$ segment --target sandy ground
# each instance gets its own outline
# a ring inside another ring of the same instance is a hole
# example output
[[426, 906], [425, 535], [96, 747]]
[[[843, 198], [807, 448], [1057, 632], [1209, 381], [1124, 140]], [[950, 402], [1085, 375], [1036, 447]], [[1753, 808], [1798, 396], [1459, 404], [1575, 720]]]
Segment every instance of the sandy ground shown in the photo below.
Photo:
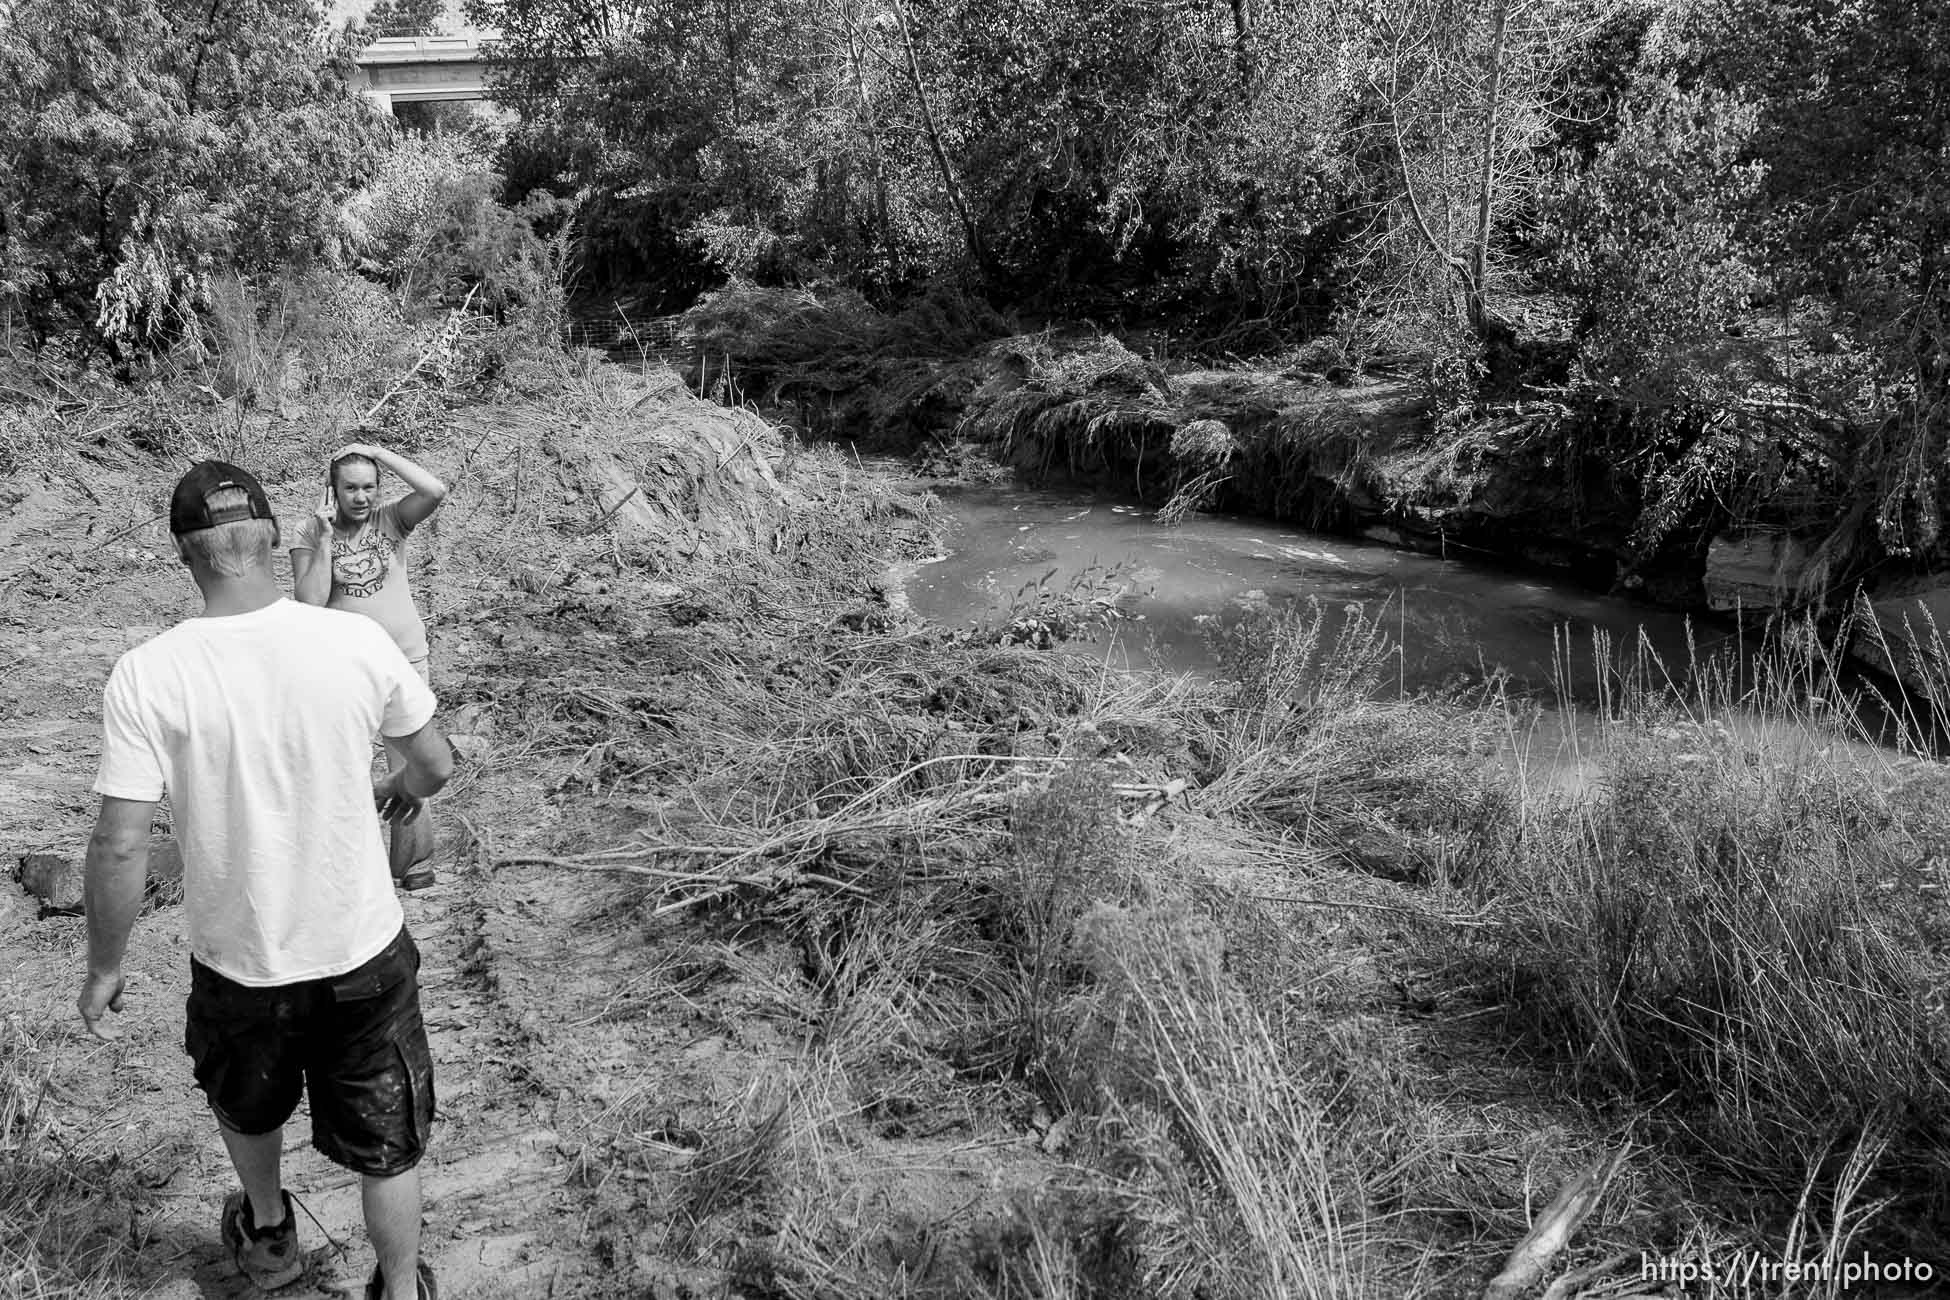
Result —
[[[15, 1017], [53, 1075], [51, 1121], [56, 1137], [102, 1174], [104, 1224], [129, 1243], [132, 1276], [147, 1293], [170, 1300], [251, 1295], [218, 1241], [217, 1210], [233, 1179], [181, 1048], [188, 959], [180, 907], [154, 907], [137, 926], [127, 964], [130, 985], [121, 1039], [105, 1045], [86, 1037], [72, 1006], [86, 945], [80, 917], [48, 916], [9, 879], [0, 890], [0, 1016]], [[167, 489], [108, 473], [92, 484], [99, 504], [63, 483], [16, 483], [11, 496], [26, 490], [0, 528], [0, 655], [9, 687], [0, 709], [0, 844], [9, 859], [42, 851], [80, 860], [96, 802], [89, 789], [99, 751], [100, 688], [119, 653], [197, 609], [196, 593], [157, 522], [114, 533], [155, 513], [144, 498]], [[403, 898], [408, 922], [424, 951], [423, 1002], [431, 1033], [440, 1106], [437, 1135], [425, 1166], [427, 1251], [450, 1296], [544, 1296], [580, 1267], [563, 1140], [552, 1127], [549, 1101], [518, 1083], [508, 1017], [469, 953], [484, 915], [466, 875], [465, 840], [450, 815], [441, 886]], [[311, 1152], [303, 1111], [287, 1131], [287, 1183], [301, 1204], [300, 1235], [311, 1263], [306, 1280], [281, 1295], [359, 1295], [372, 1261], [359, 1216], [357, 1179]], [[453, 594], [438, 575], [444, 540], [415, 567], [435, 606], [452, 608]], [[305, 489], [296, 486], [277, 502], [288, 519]]]

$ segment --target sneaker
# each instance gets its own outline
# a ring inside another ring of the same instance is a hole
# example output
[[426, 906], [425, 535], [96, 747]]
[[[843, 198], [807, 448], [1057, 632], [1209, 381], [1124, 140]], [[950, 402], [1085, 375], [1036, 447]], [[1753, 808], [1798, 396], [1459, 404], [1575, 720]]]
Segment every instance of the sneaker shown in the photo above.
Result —
[[304, 1260], [298, 1248], [293, 1205], [288, 1192], [281, 1193], [285, 1210], [284, 1220], [275, 1227], [260, 1231], [254, 1225], [252, 1211], [245, 1193], [240, 1190], [226, 1197], [221, 1220], [221, 1235], [240, 1271], [261, 1290], [273, 1290], [297, 1280], [304, 1271]]
[[[432, 1269], [422, 1257], [417, 1264], [417, 1300], [439, 1300], [438, 1288]], [[380, 1267], [376, 1265], [365, 1290], [366, 1300], [384, 1300], [386, 1293], [385, 1285]]]

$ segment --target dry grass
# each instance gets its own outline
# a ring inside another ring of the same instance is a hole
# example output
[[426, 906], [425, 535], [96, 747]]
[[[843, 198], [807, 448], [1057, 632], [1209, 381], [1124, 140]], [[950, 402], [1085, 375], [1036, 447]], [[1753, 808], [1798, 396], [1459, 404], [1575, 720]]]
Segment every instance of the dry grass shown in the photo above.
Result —
[[1569, 1044], [1576, 1086], [1594, 1096], [1632, 1098], [1679, 1144], [1738, 1180], [1788, 1198], [1810, 1177], [1833, 1178], [1832, 1154], [1878, 1132], [1900, 1136], [1884, 1157], [1877, 1186], [1916, 1204], [1938, 1199], [1950, 1136], [1940, 1119], [1950, 1080], [1950, 1037], [1941, 1024], [1940, 991], [1949, 973], [1933, 853], [1942, 839], [1944, 778], [1931, 766], [1843, 747], [1828, 718], [1810, 713], [1797, 683], [1759, 689], [1771, 731], [1758, 731], [1723, 699], [1683, 710], [1633, 691], [1594, 756], [1605, 777], [1573, 797], [1527, 798], [1508, 851], [1484, 860], [1478, 886], [1499, 903], [1485, 957], [1501, 971], [1507, 996], [1531, 1018], [1539, 1039]]
[[106, 1300], [131, 1294], [123, 1245], [102, 1215], [118, 1213], [101, 1180], [107, 1176], [101, 1162], [85, 1159], [51, 1130], [46, 1111], [51, 1072], [41, 1063], [41, 1049], [17, 1018], [0, 1019], [0, 1294], [15, 1300]]
[[[1873, 1208], [1898, 1217], [1937, 1197], [1945, 1061], [1932, 1000], [1942, 984], [1941, 937], [1910, 901], [1939, 783], [1925, 768], [1852, 771], [1848, 755], [1767, 744], [1711, 717], [1730, 697], [1677, 714], [1649, 686], [1614, 686], [1613, 721], [1584, 758], [1602, 777], [1568, 796], [1498, 758], [1496, 741], [1518, 728], [1508, 700], [1377, 702], [1393, 653], [1373, 616], [1314, 608], [1232, 627], [1220, 634], [1228, 680], [1206, 685], [1119, 678], [1056, 654], [919, 635], [844, 636], [800, 650], [788, 682], [722, 667], [711, 680], [708, 728], [682, 763], [687, 844], [720, 843], [729, 853], [687, 869], [764, 884], [777, 922], [816, 931], [833, 958], [814, 980], [825, 1047], [857, 1115], [902, 1092], [920, 1109], [949, 1106], [954, 1080], [912, 1085], [942, 1060], [964, 1081], [1017, 1081], [1099, 1133], [1085, 1187], [1120, 1206], [1120, 1258], [1152, 1294], [1406, 1294], [1417, 1242], [1459, 1212], [1509, 1234], [1496, 1185], [1434, 1175], [1482, 1146], [1464, 1113], [1432, 1111], [1372, 1072], [1376, 1057], [1427, 1070], [1327, 1011], [1345, 987], [1296, 1023], [1280, 991], [1294, 981], [1212, 946], [1209, 916], [1237, 916], [1237, 891], [1281, 883], [1299, 899], [1274, 929], [1308, 924], [1309, 905], [1372, 911], [1480, 959], [1430, 965], [1467, 1002], [1491, 992], [1512, 1013], [1513, 1042], [1552, 1057], [1569, 1044], [1567, 1082], [1582, 1099], [1637, 1108], [1661, 1155], [1744, 1189], [1746, 1210], [1721, 1226], [1819, 1254], [1836, 1233], [1868, 1240]], [[1073, 1261], [1098, 1257], [1101, 1219], [1024, 1230], [993, 1294], [1090, 1294]], [[1160, 857], [1147, 793], [1188, 775], [1198, 818], [1170, 819], [1190, 840]], [[1804, 1192], [1858, 1207], [1821, 1245], [1789, 1222]], [[1422, 892], [1367, 892], [1325, 873], [1333, 862]], [[1789, 686], [1759, 702], [1784, 719]], [[1094, 1075], [1070, 1051], [1088, 1041]]]
[[[1645, 1161], [1588, 1231], [1605, 1245], [1667, 1253], [1700, 1238], [1788, 1248], [1807, 1258], [1866, 1241], [1941, 1193], [1940, 942], [1926, 888], [1943, 784], [1932, 766], [1859, 772], [1839, 753], [1775, 752], [1714, 717], [1740, 705], [1808, 725], [1806, 678], [1761, 699], [1730, 691], [1678, 714], [1645, 682], [1620, 686], [1586, 761], [1597, 778], [1567, 795], [1498, 758], [1517, 706], [1497, 696], [1385, 703], [1395, 654], [1374, 613], [1312, 608], [1253, 617], [1217, 631], [1221, 681], [1119, 675], [1055, 648], [1088, 619], [1090, 592], [1025, 593], [1025, 609], [1051, 636], [949, 635], [908, 625], [875, 592], [890, 535], [922, 529], [921, 511], [822, 451], [794, 455], [748, 416], [700, 408], [670, 382], [565, 362], [553, 371], [557, 410], [515, 419], [456, 475], [505, 529], [493, 556], [551, 553], [557, 565], [494, 609], [495, 655], [471, 666], [454, 702], [490, 709], [502, 738], [493, 760], [547, 774], [571, 831], [540, 867], [625, 878], [618, 906], [669, 943], [624, 1006], [590, 1007], [593, 1022], [726, 977], [757, 985], [736, 936], [757, 932], [804, 953], [804, 971], [766, 975], [761, 1004], [801, 1045], [788, 1069], [689, 1130], [642, 1092], [603, 1109], [583, 1180], [647, 1186], [646, 1204], [680, 1228], [666, 1248], [772, 1294], [812, 1297], [1435, 1296], [1486, 1278], [1557, 1180], [1618, 1134], [1590, 1112], [1628, 1115]], [[35, 1075], [0, 1049], [0, 1223], [26, 1296], [118, 1294], [80, 1233], [32, 1216], [74, 1187], [31, 1120]], [[1001, 1188], [956, 1232], [866, 1206], [957, 1133], [1008, 1132], [1029, 1185]], [[561, 466], [597, 509], [529, 483]], [[736, 933], [687, 926], [733, 916]]]
[[1279, 1044], [1264, 1016], [1224, 967], [1225, 939], [1210, 921], [1178, 905], [1131, 911], [1098, 904], [1083, 920], [1076, 937], [1081, 954], [1098, 982], [1088, 1022], [1097, 1083], [1111, 1098], [1103, 1116], [1133, 1173], [1127, 1178], [1141, 1273], [1150, 1293], [1165, 1297], [1210, 1295], [1314, 1300], [1400, 1294], [1384, 1284], [1362, 1150], [1328, 1114], [1333, 1090], [1294, 1044]]
[[906, 445], [951, 426], [986, 369], [975, 354], [988, 343], [1014, 331], [985, 304], [949, 289], [938, 290], [891, 315], [877, 311], [855, 292], [841, 288], [786, 290], [737, 283], [705, 296], [679, 319], [679, 351], [694, 389], [756, 400], [803, 433], [877, 445], [888, 441]]

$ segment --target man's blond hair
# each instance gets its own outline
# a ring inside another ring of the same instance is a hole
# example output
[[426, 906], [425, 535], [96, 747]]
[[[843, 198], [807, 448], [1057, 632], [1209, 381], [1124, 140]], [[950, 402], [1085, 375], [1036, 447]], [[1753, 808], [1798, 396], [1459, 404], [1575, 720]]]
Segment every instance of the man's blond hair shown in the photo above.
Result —
[[[216, 576], [235, 579], [245, 577], [260, 566], [268, 568], [277, 538], [276, 524], [272, 520], [244, 519], [181, 535], [176, 539], [186, 560]], [[220, 488], [206, 498], [211, 511], [249, 505], [249, 494], [242, 488]]]

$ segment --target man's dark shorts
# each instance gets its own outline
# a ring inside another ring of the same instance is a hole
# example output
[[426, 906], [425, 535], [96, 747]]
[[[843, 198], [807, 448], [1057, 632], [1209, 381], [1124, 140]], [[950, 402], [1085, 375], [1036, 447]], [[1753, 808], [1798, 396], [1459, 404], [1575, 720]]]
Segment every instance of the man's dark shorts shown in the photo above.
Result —
[[430, 1051], [418, 998], [419, 952], [404, 927], [383, 952], [349, 974], [270, 988], [244, 987], [192, 959], [192, 984], [187, 1006], [186, 1049], [193, 1059], [195, 1077], [221, 1124], [235, 1132], [253, 1136], [277, 1130], [294, 1112], [302, 1090], [309, 1088], [314, 1147], [332, 1161], [357, 1173], [385, 1177], [413, 1169], [423, 1154], [435, 1104]]

